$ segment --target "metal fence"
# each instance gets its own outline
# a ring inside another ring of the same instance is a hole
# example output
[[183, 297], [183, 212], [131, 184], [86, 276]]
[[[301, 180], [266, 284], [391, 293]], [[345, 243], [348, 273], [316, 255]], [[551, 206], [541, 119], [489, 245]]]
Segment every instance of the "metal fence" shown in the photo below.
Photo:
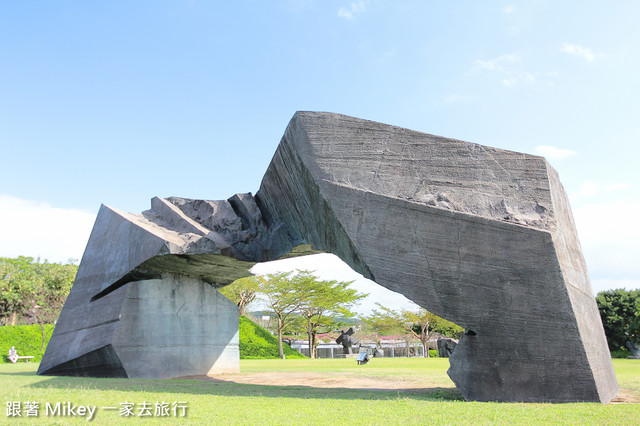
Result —
[[[345, 358], [342, 345], [332, 344], [321, 344], [316, 347], [316, 354], [318, 358]], [[408, 357], [407, 345], [404, 341], [399, 343], [382, 345], [382, 351], [385, 357]], [[310, 356], [309, 350], [307, 342], [298, 341], [292, 342], [291, 347], [307, 357]], [[423, 346], [419, 343], [410, 343], [409, 350], [411, 357], [423, 357]], [[372, 349], [377, 345], [373, 344], [362, 344], [353, 348], [353, 352], [356, 354], [369, 348], [370, 353], [374, 353]]]

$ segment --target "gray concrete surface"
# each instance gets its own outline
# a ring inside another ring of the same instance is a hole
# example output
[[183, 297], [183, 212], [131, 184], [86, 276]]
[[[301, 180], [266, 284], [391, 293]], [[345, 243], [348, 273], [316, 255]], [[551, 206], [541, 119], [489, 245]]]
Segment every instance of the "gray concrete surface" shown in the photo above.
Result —
[[[137, 377], [166, 377], [237, 369], [237, 312], [233, 322], [228, 304], [222, 303], [215, 289], [245, 275], [254, 262], [322, 251], [334, 253], [363, 275], [467, 329], [451, 357], [449, 375], [467, 400], [549, 402], [594, 401], [606, 403], [619, 391], [566, 194], [555, 172], [544, 158], [477, 145], [336, 114], [300, 112], [293, 117], [255, 196], [241, 193], [222, 201], [153, 198], [151, 209], [137, 216], [102, 206], [72, 290], [41, 364], [39, 374], [107, 375]], [[177, 356], [185, 351], [192, 351], [194, 363], [175, 368]]]
[[113, 337], [112, 344], [130, 378], [167, 378], [191, 375], [195, 372], [206, 374], [232, 373], [239, 371], [238, 308], [212, 286], [199, 280], [182, 276], [164, 276], [160, 279], [131, 282]]
[[431, 311], [466, 328], [470, 332], [462, 337], [450, 360], [449, 375], [467, 400], [551, 402], [588, 401], [609, 402], [619, 391], [567, 198], [555, 172], [544, 158], [472, 144], [336, 114], [300, 112], [291, 121], [255, 197], [268, 223], [284, 223], [293, 241], [309, 242], [315, 248], [336, 254], [357, 271], [384, 286], [402, 294]]

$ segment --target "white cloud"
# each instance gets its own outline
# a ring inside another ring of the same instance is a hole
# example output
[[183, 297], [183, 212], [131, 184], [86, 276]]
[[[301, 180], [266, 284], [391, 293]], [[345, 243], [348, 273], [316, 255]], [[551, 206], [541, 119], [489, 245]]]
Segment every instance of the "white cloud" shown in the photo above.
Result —
[[505, 54], [496, 58], [488, 60], [477, 60], [473, 63], [475, 69], [485, 70], [499, 73], [503, 75], [502, 84], [508, 87], [513, 87], [521, 83], [532, 84], [536, 81], [535, 75], [529, 72], [514, 69], [515, 63], [522, 62], [522, 58], [517, 54]]
[[535, 77], [531, 73], [527, 72], [510, 72], [507, 77], [502, 81], [505, 86], [511, 87], [521, 82], [531, 84], [535, 82]]
[[497, 71], [505, 71], [504, 64], [507, 63], [519, 62], [522, 60], [520, 56], [516, 54], [504, 54], [494, 59], [488, 60], [476, 60], [474, 64], [479, 68], [488, 70]]
[[7, 257], [27, 256], [37, 258], [46, 259], [53, 262], [65, 262], [71, 258], [80, 259], [83, 253], [91, 231], [96, 215], [81, 210], [57, 208], [45, 202], [28, 200], [0, 194], [0, 256]]
[[516, 7], [512, 5], [507, 5], [502, 9], [502, 13], [505, 14], [511, 14], [515, 12], [516, 11]]
[[418, 306], [402, 295], [387, 289], [372, 281], [365, 278], [353, 270], [337, 256], [329, 253], [320, 254], [286, 259], [256, 264], [251, 270], [252, 273], [260, 275], [281, 272], [295, 271], [296, 269], [314, 271], [313, 274], [324, 280], [354, 281], [350, 286], [362, 293], [370, 294], [353, 310], [359, 313], [368, 314], [377, 307], [374, 303], [378, 302], [387, 307], [394, 310], [408, 309], [415, 310]]
[[640, 209], [640, 200], [621, 200], [610, 203], [595, 203], [582, 205], [573, 208], [575, 222], [581, 244], [594, 289], [596, 291], [623, 286], [636, 286], [640, 281], [640, 268], [638, 242], [640, 238], [640, 225], [637, 220], [637, 213]]
[[575, 44], [567, 43], [563, 43], [560, 49], [560, 51], [568, 54], [574, 56], [581, 58], [589, 62], [595, 61], [596, 57], [603, 55], [593, 53], [589, 48], [585, 47]]
[[361, 0], [357, 2], [352, 2], [349, 7], [340, 7], [337, 12], [338, 16], [347, 19], [351, 20], [355, 14], [364, 12], [366, 8], [364, 0]]
[[577, 155], [576, 151], [568, 149], [559, 148], [552, 146], [544, 145], [540, 145], [535, 148], [535, 152], [540, 155], [545, 157], [548, 159], [558, 160]]

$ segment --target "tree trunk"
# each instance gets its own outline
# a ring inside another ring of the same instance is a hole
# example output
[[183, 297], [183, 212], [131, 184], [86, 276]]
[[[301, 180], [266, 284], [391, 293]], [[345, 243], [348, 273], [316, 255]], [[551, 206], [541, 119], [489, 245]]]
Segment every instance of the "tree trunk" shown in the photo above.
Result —
[[40, 322], [41, 333], [42, 339], [41, 348], [41, 352], [44, 352], [45, 342], [45, 334], [44, 323], [42, 322]]
[[16, 312], [12, 312], [11, 314], [11, 318], [10, 323], [12, 326], [15, 325], [17, 315]]
[[425, 340], [421, 343], [423, 344], [423, 357], [428, 358], [429, 358], [428, 342], [429, 341]]
[[317, 358], [316, 347], [316, 335], [313, 331], [311, 334], [310, 341], [310, 350], [312, 351], [311, 353], [313, 354], [312, 358]]
[[309, 356], [311, 359], [315, 359], [315, 352], [313, 346], [313, 342], [312, 333], [308, 328], [307, 330], [307, 334], [308, 340], [307, 338], [309, 350]]
[[285, 359], [283, 348], [282, 335], [283, 326], [281, 318], [278, 318], [278, 340], [279, 352], [279, 356], [281, 359]]
[[408, 340], [406, 341], [407, 357], [411, 357], [410, 350], [410, 344]]

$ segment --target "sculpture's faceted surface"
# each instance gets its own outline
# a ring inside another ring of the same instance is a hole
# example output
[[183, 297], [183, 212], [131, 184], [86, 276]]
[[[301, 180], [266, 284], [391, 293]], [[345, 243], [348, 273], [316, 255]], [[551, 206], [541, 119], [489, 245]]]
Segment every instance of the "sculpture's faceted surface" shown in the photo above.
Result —
[[[335, 253], [355, 270], [467, 329], [451, 357], [449, 374], [466, 399], [489, 401], [610, 401], [617, 392], [616, 380], [566, 195], [555, 172], [543, 158], [476, 145], [335, 114], [302, 112], [293, 117], [255, 197], [241, 193], [225, 201], [205, 201], [174, 198], [152, 200], [152, 210], [136, 216], [102, 208], [73, 288], [39, 371], [51, 374], [109, 370], [115, 375], [144, 370], [140, 364], [130, 367], [131, 350], [122, 344], [122, 312], [161, 312], [175, 309], [160, 303], [131, 307], [127, 296], [142, 290], [142, 299], [168, 297], [164, 287], [178, 289], [186, 281], [195, 288], [224, 285], [245, 274], [253, 262], [303, 254], [310, 248]], [[127, 330], [143, 330], [150, 325], [128, 320]], [[226, 330], [235, 325], [224, 318], [216, 324]], [[152, 377], [157, 365], [137, 374]], [[196, 322], [180, 330], [191, 334]], [[73, 349], [66, 355], [60, 345], [69, 345]], [[196, 367], [182, 375], [202, 373]], [[147, 363], [165, 362], [149, 356]], [[215, 338], [220, 348], [226, 338]], [[197, 336], [184, 344], [196, 345]], [[186, 294], [180, 301], [192, 301]], [[153, 344], [154, 337], [141, 345]]]
[[[239, 368], [237, 307], [206, 282], [218, 278], [213, 274], [202, 271], [230, 270], [228, 258], [217, 253], [221, 249], [210, 239], [188, 232], [182, 234], [159, 226], [146, 218], [154, 209], [142, 215], [132, 215], [102, 206], [99, 213], [72, 289], [59, 318], [37, 374], [112, 377], [163, 378], [211, 372], [237, 372]], [[164, 201], [155, 198], [152, 205]], [[218, 266], [205, 268], [201, 264]]]
[[289, 125], [256, 197], [269, 223], [286, 223], [294, 240], [308, 242], [317, 248], [336, 254], [357, 271], [384, 286], [402, 294], [431, 311], [468, 329], [451, 357], [449, 374], [466, 399], [508, 401], [610, 401], [617, 392], [617, 384], [567, 199], [556, 173], [543, 158], [462, 142], [339, 115], [307, 112], [297, 114]]

